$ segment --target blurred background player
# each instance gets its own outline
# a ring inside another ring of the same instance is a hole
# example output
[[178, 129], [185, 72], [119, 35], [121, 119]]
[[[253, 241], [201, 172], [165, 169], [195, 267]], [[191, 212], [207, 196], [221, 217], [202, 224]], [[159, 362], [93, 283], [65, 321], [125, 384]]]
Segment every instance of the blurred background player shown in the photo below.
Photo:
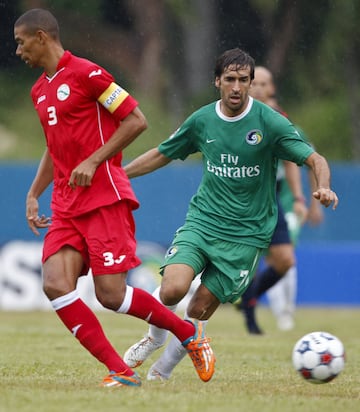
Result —
[[[297, 282], [297, 269], [294, 249], [303, 223], [307, 220], [312, 224], [319, 224], [323, 218], [323, 212], [318, 203], [311, 197], [309, 209], [306, 207], [305, 198], [302, 187], [300, 169], [293, 162], [279, 162], [277, 181], [277, 193], [279, 205], [279, 211], [278, 222], [269, 248], [266, 255], [266, 267], [256, 275], [248, 290], [246, 291], [237, 307], [243, 311], [248, 331], [253, 334], [261, 334], [262, 332], [257, 323], [255, 313], [255, 307], [260, 296], [267, 292], [270, 307], [276, 317], [278, 328], [282, 330], [292, 329], [294, 325], [294, 315], [296, 302]], [[287, 115], [278, 104], [276, 97], [276, 91], [272, 74], [266, 67], [256, 66], [254, 77], [249, 93], [253, 97], [261, 101], [287, 117]], [[313, 174], [309, 169], [309, 178], [311, 190], [315, 189], [315, 182]], [[303, 138], [308, 141], [302, 130], [297, 127]]]

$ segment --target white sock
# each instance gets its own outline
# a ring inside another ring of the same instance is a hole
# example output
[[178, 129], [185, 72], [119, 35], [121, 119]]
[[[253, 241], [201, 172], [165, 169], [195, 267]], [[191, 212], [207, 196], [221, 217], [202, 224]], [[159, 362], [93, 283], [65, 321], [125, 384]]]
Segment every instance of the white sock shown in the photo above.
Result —
[[298, 267], [294, 266], [290, 268], [286, 274], [286, 280], [285, 295], [287, 311], [292, 315], [294, 314], [296, 305], [297, 289], [297, 268]]
[[[151, 338], [156, 344], [162, 345], [165, 343], [168, 336], [168, 330], [159, 328], [158, 327], [154, 325], [150, 325], [149, 327], [148, 334]], [[161, 303], [160, 297], [159, 295], [160, 287], [156, 288], [152, 295], [154, 297]], [[171, 306], [166, 306], [167, 308], [173, 312], [175, 312], [177, 308], [177, 305], [173, 305]]]
[[[169, 379], [173, 370], [180, 362], [184, 357], [187, 353], [186, 349], [182, 345], [180, 341], [174, 335], [168, 344], [157, 361], [152, 365], [150, 369], [154, 369], [159, 372], [162, 377]], [[194, 322], [202, 322], [203, 329], [204, 333], [208, 322], [209, 321], [201, 321], [193, 319], [188, 317], [187, 313], [185, 313], [184, 319], [193, 321]]]
[[296, 302], [297, 284], [297, 267], [293, 265], [286, 273], [280, 281], [267, 291], [267, 295], [269, 302], [270, 307], [274, 315], [278, 319], [285, 315], [286, 316], [293, 315], [295, 311]]
[[282, 315], [286, 309], [286, 298], [285, 293], [286, 278], [287, 274], [285, 274], [279, 281], [266, 292], [269, 303], [270, 308], [277, 319]]
[[154, 369], [161, 374], [160, 375], [166, 379], [169, 379], [173, 370], [176, 366], [183, 358], [187, 352], [177, 337], [173, 335], [168, 344], [156, 362], [152, 365], [151, 369]]

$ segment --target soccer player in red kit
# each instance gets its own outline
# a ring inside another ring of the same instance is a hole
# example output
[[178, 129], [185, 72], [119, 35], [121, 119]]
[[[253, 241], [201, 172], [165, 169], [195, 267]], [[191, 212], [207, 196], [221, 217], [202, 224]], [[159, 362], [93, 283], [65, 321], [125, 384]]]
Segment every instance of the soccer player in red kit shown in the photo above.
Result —
[[[140, 261], [136, 255], [135, 227], [132, 212], [139, 206], [128, 179], [121, 165], [122, 156], [121, 151], [128, 145], [147, 127], [146, 120], [139, 108], [136, 100], [117, 84], [112, 76], [105, 69], [90, 61], [77, 57], [62, 48], [57, 20], [48, 10], [32, 9], [20, 16], [14, 25], [14, 34], [17, 45], [16, 54], [31, 67], [42, 67], [44, 72], [32, 87], [31, 95], [46, 137], [46, 149], [27, 195], [26, 204], [26, 215], [30, 229], [37, 235], [39, 228], [47, 228], [43, 250], [43, 289], [56, 313], [69, 330], [87, 350], [108, 368], [109, 373], [102, 381], [102, 386], [140, 386], [141, 382], [137, 374], [127, 366], [106, 337], [100, 324], [95, 315], [80, 298], [76, 288], [78, 278], [92, 270], [97, 299], [104, 307], [119, 313], [125, 313], [143, 319], [149, 323], [169, 330], [177, 336], [187, 350], [201, 379], [207, 380], [214, 371], [214, 356], [207, 339], [193, 323], [182, 320], [145, 291], [126, 285], [127, 271], [139, 265]], [[53, 217], [39, 216], [38, 198], [53, 181], [53, 188], [51, 204]]]

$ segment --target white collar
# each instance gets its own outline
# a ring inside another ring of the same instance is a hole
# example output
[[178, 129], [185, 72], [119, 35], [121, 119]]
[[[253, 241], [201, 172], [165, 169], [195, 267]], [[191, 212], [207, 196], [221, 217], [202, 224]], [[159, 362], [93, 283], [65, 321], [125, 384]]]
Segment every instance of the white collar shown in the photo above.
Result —
[[219, 99], [216, 103], [215, 109], [218, 116], [223, 120], [229, 122], [234, 122], [239, 120], [245, 117], [250, 111], [252, 107], [253, 103], [253, 99], [250, 95], [249, 98], [248, 104], [246, 108], [243, 112], [236, 116], [231, 117], [224, 115], [221, 111], [220, 101]]

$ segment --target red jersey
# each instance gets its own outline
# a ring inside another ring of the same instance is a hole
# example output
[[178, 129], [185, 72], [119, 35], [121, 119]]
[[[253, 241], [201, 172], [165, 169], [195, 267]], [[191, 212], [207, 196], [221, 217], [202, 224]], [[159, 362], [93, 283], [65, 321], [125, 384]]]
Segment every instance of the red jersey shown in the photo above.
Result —
[[99, 165], [93, 177], [91, 186], [71, 189], [68, 183], [72, 170], [96, 150], [108, 141], [124, 118], [135, 109], [138, 104], [126, 91], [116, 84], [113, 77], [103, 68], [88, 60], [74, 56], [68, 50], [64, 54], [59, 62], [56, 73], [50, 78], [43, 73], [32, 88], [31, 95], [35, 108], [38, 113], [45, 135], [48, 149], [54, 165], [54, 185], [51, 206], [52, 210], [63, 217], [74, 217], [103, 206], [125, 199], [130, 201], [135, 210], [139, 205], [131, 187], [130, 182], [121, 166], [122, 156], [121, 152]]

